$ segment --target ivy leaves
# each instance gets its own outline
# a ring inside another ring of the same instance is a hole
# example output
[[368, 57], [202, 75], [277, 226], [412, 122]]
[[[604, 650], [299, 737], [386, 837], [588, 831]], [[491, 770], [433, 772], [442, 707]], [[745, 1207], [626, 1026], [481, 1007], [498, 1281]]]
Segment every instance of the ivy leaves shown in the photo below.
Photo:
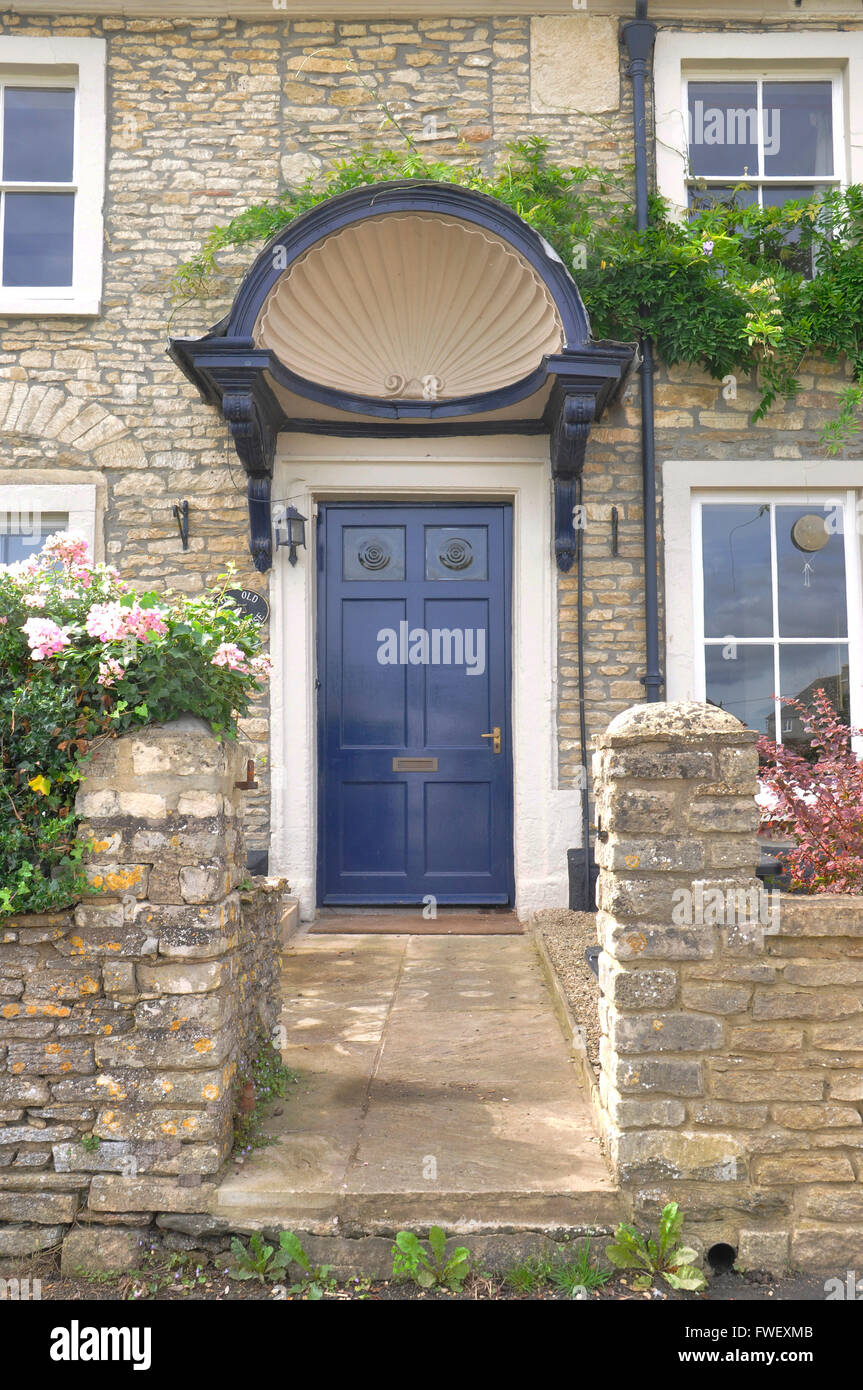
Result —
[[[728, 373], [757, 374], [762, 394], [754, 416], [759, 419], [779, 398], [793, 398], [799, 388], [799, 373], [808, 354], [850, 360], [857, 386], [863, 386], [863, 347], [859, 326], [863, 318], [863, 188], [832, 189], [810, 198], [771, 207], [745, 206], [742, 184], [728, 203], [708, 205], [682, 219], [672, 216], [659, 198], [652, 198], [650, 226], [637, 231], [626, 176], [594, 166], [559, 166], [549, 161], [547, 140], [533, 137], [510, 144], [505, 162], [490, 176], [476, 163], [427, 160], [411, 145], [404, 151], [363, 149], [273, 201], [250, 207], [226, 225], [214, 227], [198, 254], [177, 268], [171, 285], [174, 307], [211, 294], [220, 252], [268, 240], [289, 222], [320, 203], [360, 185], [410, 178], [455, 183], [504, 202], [547, 240], [576, 277], [597, 338], [625, 340], [650, 334], [664, 362], [697, 364], [719, 381]], [[832, 453], [842, 448], [858, 429], [860, 397], [853, 385], [840, 400], [838, 418], [825, 428], [824, 441]]]

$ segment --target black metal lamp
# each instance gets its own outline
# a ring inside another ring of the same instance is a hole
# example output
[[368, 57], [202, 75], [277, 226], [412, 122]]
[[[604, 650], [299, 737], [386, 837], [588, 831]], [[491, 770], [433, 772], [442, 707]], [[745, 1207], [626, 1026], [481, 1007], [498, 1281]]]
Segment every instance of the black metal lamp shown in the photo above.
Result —
[[284, 508], [282, 516], [277, 519], [275, 529], [277, 547], [287, 546], [289, 551], [288, 559], [290, 564], [295, 567], [297, 560], [297, 549], [301, 546], [306, 549], [305, 529], [306, 519], [293, 505]]

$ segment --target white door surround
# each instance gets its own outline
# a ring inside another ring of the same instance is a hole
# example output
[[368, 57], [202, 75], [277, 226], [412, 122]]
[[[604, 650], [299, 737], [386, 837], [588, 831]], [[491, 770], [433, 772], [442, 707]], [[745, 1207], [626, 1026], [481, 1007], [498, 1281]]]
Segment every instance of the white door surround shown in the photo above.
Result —
[[318, 499], [511, 501], [513, 505], [512, 704], [516, 911], [523, 919], [540, 908], [567, 906], [568, 895], [567, 849], [581, 845], [581, 792], [557, 788], [557, 572], [552, 551], [552, 492], [548, 437], [510, 435], [421, 439], [350, 439], [308, 434], [280, 435], [272, 490], [274, 503], [291, 503], [308, 519], [308, 547], [290, 567], [283, 549], [276, 554], [270, 575], [272, 680], [271, 687], [271, 821], [270, 872], [287, 876], [306, 920], [315, 914], [317, 838], [316, 556], [314, 516]]

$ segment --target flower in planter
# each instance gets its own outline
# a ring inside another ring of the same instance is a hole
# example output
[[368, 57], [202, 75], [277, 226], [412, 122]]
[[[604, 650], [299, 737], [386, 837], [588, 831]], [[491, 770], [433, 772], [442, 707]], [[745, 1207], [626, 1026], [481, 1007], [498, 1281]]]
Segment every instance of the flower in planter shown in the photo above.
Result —
[[30, 618], [21, 627], [26, 635], [33, 659], [39, 661], [54, 655], [69, 645], [68, 632], [49, 619]]
[[103, 643], [130, 638], [145, 640], [149, 631], [162, 635], [168, 630], [161, 610], [157, 608], [144, 609], [136, 602], [127, 607], [117, 601], [93, 605], [87, 615], [85, 623], [87, 633]]
[[85, 537], [75, 533], [54, 533], [44, 541], [41, 553], [49, 562], [57, 561], [72, 567], [87, 568], [90, 560], [89, 545]]
[[125, 668], [121, 662], [113, 658], [108, 657], [105, 661], [100, 662], [97, 680], [100, 685], [104, 687], [112, 687], [116, 682], [117, 678], [121, 677], [125, 672]]
[[69, 905], [87, 891], [74, 804], [82, 763], [93, 741], [148, 723], [166, 723], [189, 713], [208, 722], [216, 736], [233, 738], [270, 666], [261, 649], [262, 633], [252, 619], [224, 601], [232, 572], [202, 594], [134, 593], [113, 567], [92, 561], [85, 538], [59, 534], [24, 561], [0, 568], [0, 798], [8, 811], [0, 820], [0, 913], [46, 911]]
[[211, 659], [211, 666], [225, 666], [232, 670], [248, 673], [251, 669], [246, 660], [246, 655], [235, 643], [223, 642], [218, 647]]

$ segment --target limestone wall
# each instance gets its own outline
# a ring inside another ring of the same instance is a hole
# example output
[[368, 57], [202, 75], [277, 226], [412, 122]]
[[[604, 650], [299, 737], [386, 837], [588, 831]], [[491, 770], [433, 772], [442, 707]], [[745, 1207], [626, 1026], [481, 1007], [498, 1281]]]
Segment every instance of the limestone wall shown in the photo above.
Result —
[[282, 907], [281, 882], [245, 880], [242, 806], [245, 753], [235, 744], [217, 742], [203, 722], [186, 719], [104, 742], [95, 754], [77, 799], [82, 835], [93, 843], [87, 872], [97, 892], [67, 913], [6, 919], [0, 925], [0, 1256], [26, 1253], [57, 1241], [70, 1221], [128, 1221], [117, 1209], [145, 1226], [155, 1211], [202, 1210], [232, 1143], [235, 1071], [273, 1026], [279, 1002], [275, 986]]
[[[626, 171], [632, 164], [631, 92], [613, 18], [590, 15], [327, 20], [287, 18], [277, 10], [267, 20], [66, 15], [3, 13], [0, 35], [95, 36], [106, 40], [109, 113], [103, 308], [98, 318], [0, 318], [0, 482], [22, 481], [41, 471], [42, 482], [99, 481], [106, 504], [97, 519], [108, 560], [137, 583], [196, 593], [232, 560], [239, 566], [238, 583], [265, 591], [268, 583], [250, 567], [245, 489], [226, 427], [166, 356], [169, 278], [177, 263], [197, 250], [209, 230], [367, 144], [404, 148], [403, 137], [384, 117], [385, 106], [429, 158], [476, 158], [490, 171], [512, 139], [545, 136], [556, 159]], [[641, 698], [644, 657], [640, 418], [637, 380], [593, 432], [584, 483], [587, 713], [589, 735], [602, 731], [614, 714]], [[823, 455], [821, 433], [848, 378], [842, 364], [807, 363], [796, 399], [751, 426], [757, 387], [741, 379], [736, 399], [725, 399], [720, 383], [685, 365], [658, 369], [656, 386], [657, 458], [799, 458]], [[580, 785], [575, 572], [558, 577], [560, 786]], [[223, 271], [210, 302], [186, 305], [171, 318], [172, 334], [196, 336], [224, 315], [257, 246], [219, 256]], [[243, 727], [257, 747], [260, 790], [249, 797], [248, 843], [263, 850], [269, 844], [268, 693], [264, 691]], [[171, 508], [178, 497], [190, 501], [190, 548], [182, 550]], [[757, 29], [712, 15], [686, 21], [686, 28]], [[796, 15], [782, 27], [799, 32], [803, 56], [812, 15]], [[612, 555], [610, 507], [619, 511], [619, 551]]]
[[695, 703], [636, 707], [613, 720], [595, 755], [602, 1032], [600, 1090], [605, 1135], [614, 1168], [638, 1218], [654, 1218], [667, 1200], [680, 1201], [690, 1230], [708, 1246], [720, 1242], [734, 1246], [744, 1267], [853, 1268], [863, 1252], [863, 897], [768, 895], [753, 877], [758, 855], [755, 839], [756, 735], [720, 709]]

